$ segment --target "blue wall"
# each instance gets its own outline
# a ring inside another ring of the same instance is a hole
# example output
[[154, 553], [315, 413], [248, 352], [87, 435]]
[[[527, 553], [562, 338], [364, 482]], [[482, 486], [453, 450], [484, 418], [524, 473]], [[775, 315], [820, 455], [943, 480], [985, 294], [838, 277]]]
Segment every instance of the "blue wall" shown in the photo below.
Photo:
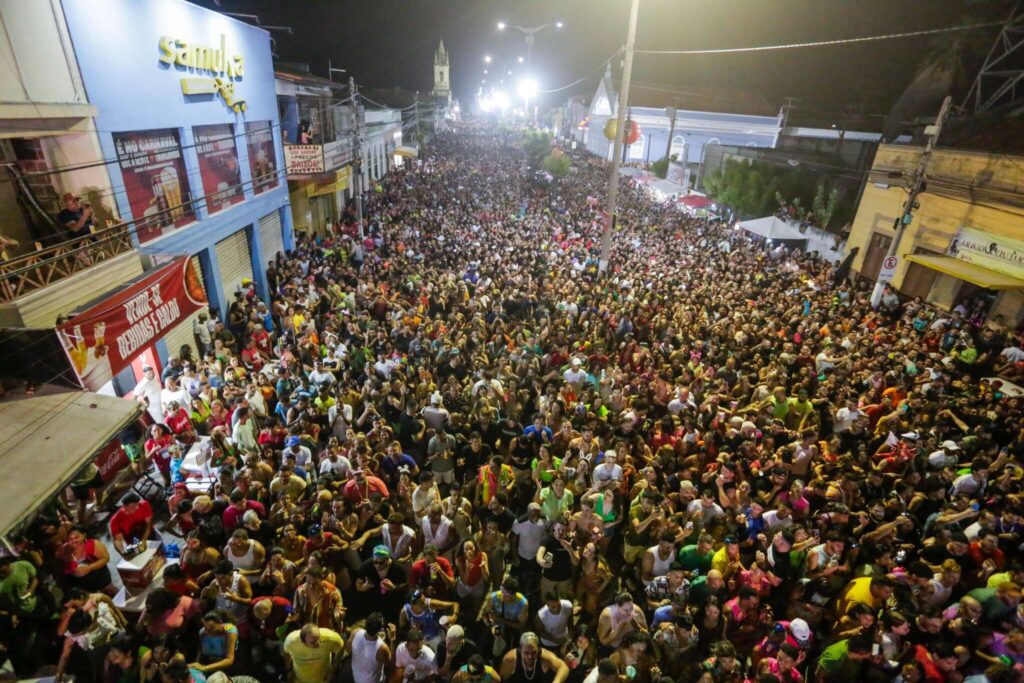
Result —
[[[65, 15], [89, 101], [98, 108], [96, 123], [104, 159], [117, 159], [112, 133], [169, 128], [179, 131], [192, 197], [204, 195], [194, 143], [193, 125], [233, 124], [245, 201], [210, 216], [203, 200], [196, 205], [196, 222], [137, 247], [144, 253], [199, 255], [211, 305], [224, 313], [231, 293], [223, 291], [218, 275], [215, 243], [244, 228], [249, 231], [256, 285], [262, 296], [267, 294], [265, 271], [267, 259], [260, 252], [256, 230], [259, 218], [276, 211], [280, 217], [286, 249], [294, 245], [286, 179], [280, 175], [278, 187], [253, 194], [244, 123], [270, 121], [275, 141], [277, 169], [283, 169], [284, 161], [269, 35], [263, 30], [180, 0], [63, 0]], [[223, 33], [228, 54], [244, 55], [244, 76], [235, 81], [235, 96], [246, 101], [247, 110], [236, 114], [219, 96], [184, 96], [179, 81], [184, 76], [212, 76], [160, 62], [159, 38], [167, 36], [205, 46], [218, 47]], [[115, 163], [107, 164], [117, 205], [122, 218], [132, 218], [120, 169]]]

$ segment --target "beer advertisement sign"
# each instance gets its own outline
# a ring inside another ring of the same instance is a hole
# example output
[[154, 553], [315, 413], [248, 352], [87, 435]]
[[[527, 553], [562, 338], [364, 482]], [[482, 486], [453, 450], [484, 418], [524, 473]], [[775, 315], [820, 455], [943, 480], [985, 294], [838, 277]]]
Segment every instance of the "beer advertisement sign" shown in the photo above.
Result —
[[254, 194], [259, 194], [266, 190], [278, 186], [278, 172], [276, 164], [276, 155], [270, 121], [261, 122], [247, 122], [245, 126], [249, 161]]
[[211, 215], [244, 200], [238, 156], [231, 124], [194, 126], [195, 144], [207, 207]]
[[113, 134], [113, 139], [128, 199], [140, 243], [145, 243], [196, 220], [178, 132], [172, 128], [162, 130], [140, 131]]
[[76, 315], [56, 329], [58, 337], [82, 386], [89, 390], [96, 391], [131, 364], [132, 360], [176, 326], [186, 321], [190, 315], [208, 305], [200, 277], [189, 257], [182, 257], [152, 272], [115, 295]]

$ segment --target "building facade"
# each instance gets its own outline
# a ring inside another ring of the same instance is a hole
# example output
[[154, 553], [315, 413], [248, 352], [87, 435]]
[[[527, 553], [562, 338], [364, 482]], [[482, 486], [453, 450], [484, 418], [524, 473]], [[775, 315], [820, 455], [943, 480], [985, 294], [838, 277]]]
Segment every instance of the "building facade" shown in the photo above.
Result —
[[[1024, 196], [1019, 189], [1024, 183], [1024, 158], [980, 152], [939, 148], [933, 152], [925, 171], [926, 189], [917, 198], [919, 205], [900, 242], [892, 285], [906, 296], [918, 297], [944, 310], [981, 304], [988, 319], [1014, 329], [1024, 318]], [[860, 247], [852, 267], [864, 277], [876, 281], [895, 234], [894, 225], [901, 215], [923, 151], [920, 147], [885, 144], [878, 147], [846, 247]]]

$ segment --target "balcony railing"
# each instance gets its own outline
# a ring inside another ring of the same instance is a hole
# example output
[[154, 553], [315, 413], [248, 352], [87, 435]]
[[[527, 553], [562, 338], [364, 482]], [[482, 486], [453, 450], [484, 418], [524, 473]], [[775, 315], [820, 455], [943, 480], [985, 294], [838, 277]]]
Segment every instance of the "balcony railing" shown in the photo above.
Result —
[[109, 228], [32, 252], [0, 263], [0, 302], [10, 302], [30, 292], [44, 288], [58, 281], [133, 249], [129, 224], [121, 223]]

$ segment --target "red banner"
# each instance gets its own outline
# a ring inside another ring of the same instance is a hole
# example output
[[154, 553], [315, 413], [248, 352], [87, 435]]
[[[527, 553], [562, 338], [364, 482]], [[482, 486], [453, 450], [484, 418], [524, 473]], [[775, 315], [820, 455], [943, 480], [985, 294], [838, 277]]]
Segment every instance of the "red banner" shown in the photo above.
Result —
[[188, 257], [182, 257], [152, 273], [148, 276], [71, 319], [57, 328], [57, 334], [81, 383], [85, 388], [96, 391], [129, 365], [136, 356], [194, 313], [207, 305], [207, 299], [199, 277]]
[[231, 124], [219, 124], [217, 125], [197, 126], [193, 128], [200, 172], [209, 213], [212, 214], [244, 200], [237, 152]]
[[162, 236], [165, 232], [196, 221], [178, 132], [173, 129], [158, 130], [114, 133], [113, 138], [118, 157], [127, 196], [140, 242], [144, 243]]

